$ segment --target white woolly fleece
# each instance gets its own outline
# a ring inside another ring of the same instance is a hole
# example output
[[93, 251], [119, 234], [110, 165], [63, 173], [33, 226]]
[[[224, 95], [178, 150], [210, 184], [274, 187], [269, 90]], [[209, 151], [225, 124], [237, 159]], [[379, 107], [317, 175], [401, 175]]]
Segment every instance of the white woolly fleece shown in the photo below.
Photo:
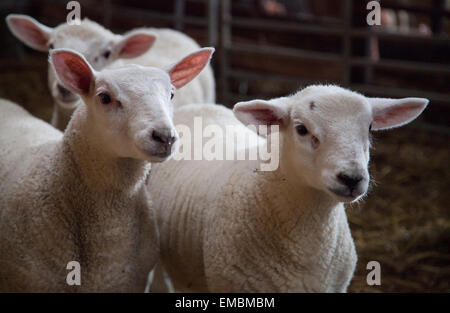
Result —
[[[46, 123], [33, 117], [15, 104], [5, 100], [0, 100], [0, 174], [2, 178], [0, 184], [0, 292], [140, 292], [144, 290], [148, 272], [152, 269], [158, 256], [159, 242], [153, 211], [149, 209], [149, 200], [143, 184], [149, 169], [149, 163], [133, 159], [110, 159], [91, 140], [86, 123], [86, 110], [84, 105], [77, 110], [64, 135]], [[79, 261], [81, 266], [81, 286], [70, 286], [66, 283], [67, 265], [71, 261]]]

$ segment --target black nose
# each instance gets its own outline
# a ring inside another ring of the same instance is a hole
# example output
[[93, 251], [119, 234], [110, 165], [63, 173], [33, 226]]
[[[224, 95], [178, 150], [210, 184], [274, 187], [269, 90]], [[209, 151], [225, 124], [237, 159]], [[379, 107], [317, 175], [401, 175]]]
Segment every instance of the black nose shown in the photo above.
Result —
[[338, 180], [345, 185], [350, 189], [353, 190], [359, 182], [363, 180], [363, 177], [359, 175], [348, 175], [342, 172], [337, 175]]
[[162, 144], [166, 145], [167, 147], [171, 147], [174, 142], [176, 141], [176, 137], [172, 135], [170, 131], [162, 132], [158, 132], [160, 131], [153, 130], [152, 135], [151, 135], [153, 140]]

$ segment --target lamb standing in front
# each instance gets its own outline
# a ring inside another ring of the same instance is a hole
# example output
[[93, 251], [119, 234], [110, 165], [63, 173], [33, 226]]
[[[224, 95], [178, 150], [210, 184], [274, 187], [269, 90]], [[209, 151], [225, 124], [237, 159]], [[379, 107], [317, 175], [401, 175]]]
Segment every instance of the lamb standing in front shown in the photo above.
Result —
[[[145, 66], [159, 67], [166, 66], [174, 63], [186, 55], [200, 49], [199, 45], [191, 38], [180, 32], [168, 29], [150, 28], [137, 29], [122, 35], [115, 34], [96, 23], [87, 19], [82, 20], [81, 25], [70, 25], [65, 23], [53, 28], [48, 27], [40, 23], [31, 17], [25, 15], [11, 14], [6, 19], [8, 27], [17, 38], [33, 49], [44, 52], [57, 48], [67, 48], [80, 52], [97, 71], [107, 67], [117, 67], [126, 64], [137, 64]], [[52, 68], [48, 67], [48, 85], [54, 101], [54, 108], [51, 124], [63, 131], [68, 123], [73, 112], [80, 103], [79, 97], [59, 83]], [[190, 103], [196, 103], [215, 102], [215, 83], [212, 69], [209, 64], [189, 85], [179, 91], [173, 101], [175, 108]]]
[[[213, 50], [203, 49], [190, 55], [168, 70], [133, 65], [96, 72], [80, 54], [69, 50], [55, 50], [51, 52], [51, 62], [62, 84], [81, 97], [83, 102], [75, 112], [64, 134], [45, 123], [34, 118], [15, 104], [4, 100], [0, 102], [0, 177], [0, 292], [144, 292], [148, 273], [153, 267], [158, 257], [159, 243], [156, 224], [145, 186], [151, 162], [162, 162], [170, 157], [175, 146], [177, 135], [172, 120], [171, 96], [176, 88], [180, 88], [194, 78], [208, 62]], [[81, 286], [70, 286], [66, 283], [67, 263], [77, 260], [81, 266]]]
[[[235, 104], [235, 116], [246, 125], [279, 125], [279, 131], [268, 134], [266, 146], [279, 136], [279, 167], [274, 171], [260, 171], [263, 161], [176, 161], [177, 152], [171, 161], [155, 166], [149, 181], [160, 226], [162, 263], [177, 291], [200, 292], [345, 292], [353, 274], [357, 258], [343, 203], [356, 201], [366, 194], [369, 182], [368, 164], [369, 160], [370, 132], [400, 126], [414, 120], [424, 109], [429, 101], [419, 98], [391, 99], [369, 98], [336, 86], [311, 86], [292, 96], [265, 101], [257, 100]], [[175, 112], [174, 123], [186, 125], [192, 130], [194, 116], [204, 117], [203, 127], [216, 124], [223, 126], [223, 113], [213, 105], [192, 105]]]

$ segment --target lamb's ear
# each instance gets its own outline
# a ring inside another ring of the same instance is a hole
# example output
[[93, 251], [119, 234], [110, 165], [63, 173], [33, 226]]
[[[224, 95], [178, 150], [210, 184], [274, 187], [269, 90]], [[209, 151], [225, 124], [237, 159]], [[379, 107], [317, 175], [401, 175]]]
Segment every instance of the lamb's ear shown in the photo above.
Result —
[[172, 85], [178, 89], [182, 87], [188, 83], [196, 77], [208, 64], [215, 49], [213, 48], [203, 48], [189, 55], [176, 64], [172, 66], [167, 70], [170, 76]]
[[282, 103], [273, 101], [257, 100], [251, 100], [253, 101], [241, 102], [234, 105], [233, 111], [237, 119], [245, 125], [257, 125], [255, 126], [264, 125], [268, 126], [273, 125], [282, 125], [286, 124], [289, 114], [287, 109]]
[[134, 58], [139, 56], [147, 52], [153, 45], [157, 38], [155, 34], [145, 31], [134, 31], [125, 35], [114, 45], [113, 49], [113, 53], [115, 58]]
[[83, 56], [75, 51], [66, 49], [56, 49], [50, 52], [50, 61], [56, 73], [58, 80], [68, 89], [80, 95], [85, 96], [89, 94], [95, 81], [95, 72]]
[[46, 52], [49, 50], [47, 44], [51, 34], [52, 28], [46, 26], [40, 23], [33, 18], [26, 15], [11, 14], [6, 17], [6, 21], [8, 26], [10, 30], [17, 38], [30, 47], [36, 50]]
[[429, 100], [422, 98], [406, 98], [400, 99], [378, 98], [367, 98], [372, 106], [373, 117], [372, 130], [382, 130], [402, 126], [412, 121], [421, 114], [428, 104]]

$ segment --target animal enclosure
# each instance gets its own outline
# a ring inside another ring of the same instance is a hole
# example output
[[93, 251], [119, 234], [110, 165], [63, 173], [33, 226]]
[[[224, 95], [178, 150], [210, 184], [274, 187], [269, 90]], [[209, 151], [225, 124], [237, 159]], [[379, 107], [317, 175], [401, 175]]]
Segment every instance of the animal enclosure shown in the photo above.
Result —
[[[371, 156], [371, 191], [363, 201], [346, 206], [352, 235], [355, 240], [359, 263], [348, 292], [450, 292], [450, 196], [448, 191], [450, 173], [450, 2], [443, 0], [381, 0], [381, 26], [367, 26], [367, 0], [177, 0], [163, 1], [113, 0], [81, 0], [81, 14], [118, 33], [145, 26], [174, 28], [188, 34], [203, 46], [214, 46], [216, 50], [212, 63], [216, 80], [216, 102], [231, 107], [237, 102], [256, 98], [267, 99], [291, 94], [310, 84], [337, 84], [373, 97], [421, 97], [430, 99], [430, 105], [418, 120], [409, 125], [391, 132], [381, 132], [374, 135]], [[52, 98], [47, 87], [47, 55], [28, 48], [11, 35], [3, 21], [0, 30], [4, 44], [0, 56], [0, 97], [9, 99], [22, 105], [35, 116], [50, 122], [52, 108]], [[55, 26], [64, 22], [67, 14], [66, 0], [5, 0], [0, 3], [1, 21], [10, 13], [29, 14], [46, 25]], [[378, 261], [382, 266], [381, 286], [369, 286], [366, 281], [367, 271], [366, 266], [369, 261]]]

